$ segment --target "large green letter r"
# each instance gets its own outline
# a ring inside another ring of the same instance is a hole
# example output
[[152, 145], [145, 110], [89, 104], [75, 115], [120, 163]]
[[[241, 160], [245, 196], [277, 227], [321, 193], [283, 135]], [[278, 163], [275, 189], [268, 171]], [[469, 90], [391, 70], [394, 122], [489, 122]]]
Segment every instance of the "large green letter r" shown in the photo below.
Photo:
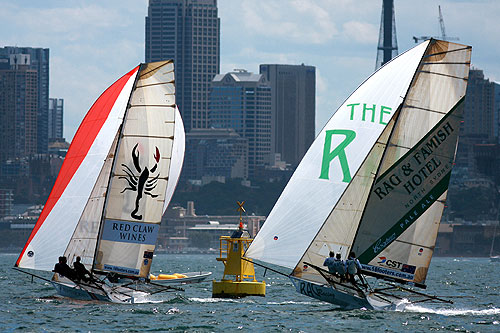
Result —
[[[355, 131], [349, 130], [340, 130], [327, 130], [325, 136], [325, 141], [320, 178], [321, 179], [329, 179], [329, 172], [330, 164], [333, 159], [338, 156], [342, 170], [343, 174], [343, 182], [349, 183], [352, 179], [350, 173], [346, 155], [345, 148], [355, 139], [356, 135]], [[331, 152], [331, 139], [333, 134], [344, 135], [345, 139]]]

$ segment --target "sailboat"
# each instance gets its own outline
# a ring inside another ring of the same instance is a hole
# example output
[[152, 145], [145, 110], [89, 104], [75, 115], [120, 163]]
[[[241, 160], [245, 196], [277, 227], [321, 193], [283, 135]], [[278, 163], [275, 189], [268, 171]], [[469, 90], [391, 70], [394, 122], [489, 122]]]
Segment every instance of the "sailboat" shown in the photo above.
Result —
[[162, 215], [171, 200], [181, 172], [185, 147], [185, 137], [183, 123], [175, 102], [174, 67], [173, 60], [141, 64], [113, 83], [96, 101], [86, 115], [75, 135], [53, 188], [37, 222], [15, 264], [16, 269], [44, 278], [27, 270], [52, 271], [60, 256], [64, 256], [71, 265], [77, 256], [94, 277], [86, 281], [73, 279], [55, 273], [51, 279], [47, 279], [61, 295], [74, 298], [129, 303], [145, 300], [153, 294], [174, 288], [149, 281], [149, 275]]
[[[414, 288], [426, 288], [425, 281], [433, 253], [455, 155], [470, 64], [471, 47], [450, 42], [431, 39], [398, 56], [374, 73], [353, 92], [334, 114], [309, 148], [245, 255], [268, 268], [270, 263], [288, 269], [287, 275], [299, 293], [346, 308], [389, 309], [414, 296], [413, 301], [448, 301], [439, 297], [422, 293]], [[363, 281], [346, 282], [329, 272], [323, 264], [330, 251], [341, 254], [341, 259], [346, 260], [351, 252], [359, 259]]]

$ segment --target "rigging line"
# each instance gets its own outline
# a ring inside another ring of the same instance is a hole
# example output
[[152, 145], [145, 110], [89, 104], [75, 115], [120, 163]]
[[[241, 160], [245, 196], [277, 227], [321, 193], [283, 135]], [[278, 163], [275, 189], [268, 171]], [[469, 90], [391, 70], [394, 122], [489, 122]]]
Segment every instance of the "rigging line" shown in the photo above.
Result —
[[424, 65], [441, 65], [445, 64], [454, 65], [469, 65], [472, 63], [469, 61], [465, 62], [425, 62], [421, 64]]
[[446, 115], [447, 113], [448, 112], [439, 111], [426, 108], [413, 105], [407, 104], [405, 104], [404, 107], [407, 108], [411, 108], [419, 110], [427, 111], [439, 114]]
[[465, 47], [453, 50], [446, 51], [430, 54], [426, 56], [423, 57], [424, 59], [427, 58], [434, 56], [446, 54], [450, 53], [455, 52], [466, 50], [468, 50], [472, 48], [471, 46], [467, 46]]
[[174, 139], [174, 136], [159, 136], [141, 135], [135, 135], [129, 134], [131, 135], [124, 135], [122, 136], [123, 138], [128, 137], [145, 138], [149, 138], [166, 139]]
[[461, 80], [468, 81], [468, 77], [460, 77], [443, 73], [433, 72], [431, 71], [421, 70], [418, 72], [423, 73], [432, 74], [440, 76], [448, 77], [450, 78], [457, 79]]

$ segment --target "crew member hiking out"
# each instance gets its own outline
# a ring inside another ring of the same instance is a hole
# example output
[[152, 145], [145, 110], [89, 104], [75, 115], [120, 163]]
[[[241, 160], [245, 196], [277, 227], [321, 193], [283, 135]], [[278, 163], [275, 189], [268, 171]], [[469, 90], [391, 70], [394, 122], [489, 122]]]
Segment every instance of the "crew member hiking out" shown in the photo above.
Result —
[[92, 277], [91, 274], [80, 261], [81, 260], [80, 256], [76, 256], [76, 260], [73, 264], [74, 269], [75, 273], [76, 279], [86, 282], [90, 281]]
[[74, 270], [70, 268], [67, 264], [67, 258], [64, 256], [60, 256], [58, 260], [58, 262], [55, 266], [53, 272], [54, 272], [71, 280], [73, 280], [76, 278]]

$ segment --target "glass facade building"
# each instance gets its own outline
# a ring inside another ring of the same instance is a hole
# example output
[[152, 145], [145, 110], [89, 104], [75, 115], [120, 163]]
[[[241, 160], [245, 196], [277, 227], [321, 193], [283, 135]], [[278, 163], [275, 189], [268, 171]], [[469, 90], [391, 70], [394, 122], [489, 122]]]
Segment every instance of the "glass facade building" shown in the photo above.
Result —
[[269, 164], [271, 149], [271, 88], [263, 75], [250, 73], [244, 70], [216, 75], [212, 82], [212, 87], [210, 95], [209, 125], [214, 128], [231, 128], [242, 137], [248, 139], [248, 173], [250, 178], [254, 177], [256, 169]]
[[217, 0], [150, 0], [145, 25], [145, 56], [146, 62], [174, 59], [176, 88], [176, 102], [181, 112], [187, 133], [193, 128], [208, 128], [208, 106], [210, 83], [213, 77], [219, 73], [220, 59], [220, 21], [218, 17]]

